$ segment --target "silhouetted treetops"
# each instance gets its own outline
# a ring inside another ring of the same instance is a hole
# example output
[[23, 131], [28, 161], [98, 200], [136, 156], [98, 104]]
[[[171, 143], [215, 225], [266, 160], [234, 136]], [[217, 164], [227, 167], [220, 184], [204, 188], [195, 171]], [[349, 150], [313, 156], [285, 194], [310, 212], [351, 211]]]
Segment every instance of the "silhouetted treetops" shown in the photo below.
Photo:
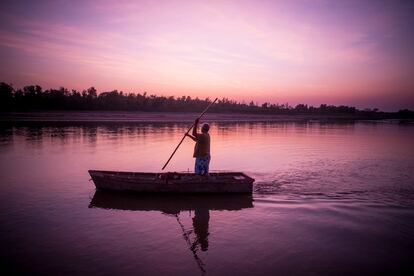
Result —
[[[204, 99], [192, 98], [190, 96], [170, 97], [152, 95], [137, 93], [124, 93], [116, 90], [98, 94], [96, 89], [93, 87], [83, 91], [71, 90], [64, 88], [44, 90], [39, 85], [32, 85], [26, 86], [21, 89], [14, 89], [12, 85], [2, 82], [0, 84], [0, 105], [1, 111], [22, 111], [45, 110], [111, 110], [134, 111], [144, 111], [197, 112], [203, 109], [212, 100], [208, 98]], [[252, 101], [249, 104], [237, 102], [226, 98], [221, 98], [211, 109], [212, 112], [228, 112], [249, 113], [272, 114], [318, 114], [345, 113], [350, 114], [360, 112], [376, 112], [379, 110], [359, 111], [355, 107], [343, 106], [337, 106], [322, 104], [318, 107], [309, 106], [305, 104], [299, 104], [294, 107], [287, 104], [275, 104], [265, 103], [258, 105]], [[400, 112], [410, 113], [411, 111], [405, 110]]]

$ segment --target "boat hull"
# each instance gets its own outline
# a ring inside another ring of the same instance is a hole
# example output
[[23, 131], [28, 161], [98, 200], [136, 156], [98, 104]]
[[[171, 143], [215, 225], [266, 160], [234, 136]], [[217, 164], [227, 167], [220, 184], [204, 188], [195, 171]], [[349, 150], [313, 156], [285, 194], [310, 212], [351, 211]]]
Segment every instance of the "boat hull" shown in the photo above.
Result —
[[88, 171], [97, 189], [120, 191], [131, 191], [143, 193], [252, 193], [254, 179], [240, 172], [229, 172], [211, 173], [207, 176], [196, 175], [193, 173], [152, 173], [130, 172], [104, 171], [90, 170]]

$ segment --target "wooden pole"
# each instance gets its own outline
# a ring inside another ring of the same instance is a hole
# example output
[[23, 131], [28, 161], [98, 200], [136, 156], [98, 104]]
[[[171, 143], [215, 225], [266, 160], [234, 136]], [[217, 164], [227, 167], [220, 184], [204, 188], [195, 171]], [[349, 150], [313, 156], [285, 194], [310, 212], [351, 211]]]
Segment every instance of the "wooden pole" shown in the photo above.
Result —
[[[162, 168], [163, 171], [168, 164], [180, 146], [184, 140], [186, 136], [194, 126], [194, 122], [184, 135], [179, 143], [169, 158], [165, 164]], [[218, 99], [217, 97], [213, 102], [208, 105], [205, 109], [198, 117], [199, 120], [207, 111]]]

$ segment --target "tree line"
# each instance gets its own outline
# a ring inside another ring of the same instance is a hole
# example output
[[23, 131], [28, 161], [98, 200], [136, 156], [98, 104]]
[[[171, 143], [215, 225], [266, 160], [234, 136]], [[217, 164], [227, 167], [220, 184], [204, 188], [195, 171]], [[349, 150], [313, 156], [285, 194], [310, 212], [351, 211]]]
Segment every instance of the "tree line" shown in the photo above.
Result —
[[[176, 97], [172, 96], [167, 97], [144, 93], [125, 93], [115, 90], [98, 94], [96, 89], [92, 87], [82, 91], [73, 90], [69, 90], [65, 88], [43, 90], [39, 85], [31, 85], [16, 89], [11, 85], [1, 81], [0, 86], [0, 111], [25, 111], [48, 110], [74, 110], [149, 111], [192, 112], [197, 112], [205, 108], [206, 105], [212, 101], [208, 98], [204, 99], [194, 98], [187, 96]], [[212, 112], [229, 112], [269, 114], [324, 114], [341, 113], [352, 114], [360, 112], [370, 113], [374, 112], [378, 112], [378, 109], [360, 111], [354, 107], [346, 106], [342, 105], [338, 106], [322, 104], [318, 107], [301, 104], [294, 106], [287, 104], [264, 103], [260, 105], [252, 101], [249, 103], [239, 102], [225, 98], [221, 98], [217, 102], [211, 109]]]

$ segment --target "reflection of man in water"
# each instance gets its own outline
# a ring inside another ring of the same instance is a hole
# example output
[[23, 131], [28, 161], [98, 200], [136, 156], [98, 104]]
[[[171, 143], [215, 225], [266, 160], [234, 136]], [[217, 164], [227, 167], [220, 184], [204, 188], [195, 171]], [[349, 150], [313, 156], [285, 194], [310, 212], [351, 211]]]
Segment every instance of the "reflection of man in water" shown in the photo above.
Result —
[[208, 174], [209, 170], [210, 156], [210, 137], [208, 132], [209, 130], [209, 125], [205, 123], [201, 129], [202, 133], [197, 133], [199, 119], [197, 118], [194, 125], [192, 135], [186, 134], [189, 137], [193, 139], [196, 143], [194, 150], [194, 156], [196, 158], [195, 163], [195, 173], [201, 175]]
[[205, 208], [200, 208], [202, 209], [195, 209], [195, 215], [193, 219], [193, 225], [194, 233], [195, 233], [197, 237], [193, 244], [192, 245], [191, 249], [194, 250], [197, 246], [199, 244], [201, 248], [202, 251], [207, 251], [208, 247], [208, 239], [209, 231], [208, 233], [209, 219], [209, 210]]

